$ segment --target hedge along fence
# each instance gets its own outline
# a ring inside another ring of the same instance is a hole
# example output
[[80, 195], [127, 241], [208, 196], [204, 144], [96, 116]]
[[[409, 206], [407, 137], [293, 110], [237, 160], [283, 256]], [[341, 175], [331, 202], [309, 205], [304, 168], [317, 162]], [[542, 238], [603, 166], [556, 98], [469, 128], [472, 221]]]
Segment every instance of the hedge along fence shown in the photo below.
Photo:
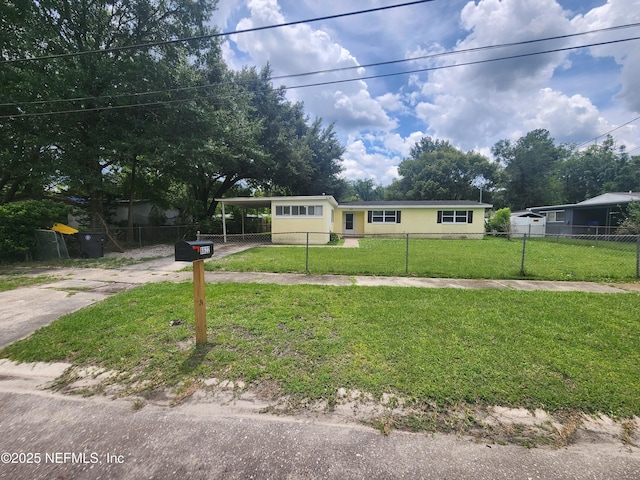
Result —
[[554, 280], [608, 281], [633, 281], [640, 278], [640, 235], [604, 236], [583, 235], [523, 236], [516, 238], [503, 234], [487, 234], [471, 240], [468, 235], [453, 235], [403, 234], [391, 236], [369, 235], [358, 238], [358, 248], [341, 248], [340, 244], [319, 246], [315, 240], [328, 237], [326, 233], [301, 232], [296, 234], [286, 233], [289, 243], [295, 240], [296, 246], [282, 244], [282, 236], [275, 234], [228, 236], [208, 235], [198, 235], [199, 239], [213, 240], [219, 246], [227, 244], [267, 245], [271, 248], [259, 248], [224, 261], [219, 267], [231, 270], [248, 270], [286, 272], [303, 272], [319, 274], [370, 275], [464, 278], [524, 278]]
[[50, 229], [54, 223], [66, 223], [69, 207], [59, 202], [48, 200], [28, 200], [0, 205], [0, 261], [20, 261], [29, 259], [36, 246], [36, 239], [35, 230], [40, 229]]

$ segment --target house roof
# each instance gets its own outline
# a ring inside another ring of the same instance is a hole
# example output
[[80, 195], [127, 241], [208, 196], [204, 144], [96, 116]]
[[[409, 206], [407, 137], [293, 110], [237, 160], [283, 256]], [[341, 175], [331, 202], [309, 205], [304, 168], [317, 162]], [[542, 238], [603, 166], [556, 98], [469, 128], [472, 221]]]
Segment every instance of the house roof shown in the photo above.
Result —
[[628, 203], [632, 201], [640, 201], [640, 193], [636, 192], [615, 192], [611, 193], [606, 193], [584, 201], [578, 203], [577, 205], [604, 205], [617, 204]]
[[350, 209], [348, 208], [360, 209], [380, 207], [387, 208], [435, 208], [439, 207], [460, 208], [491, 208], [493, 205], [473, 201], [463, 200], [441, 200], [419, 201], [409, 201], [400, 200], [396, 201], [357, 201], [340, 203], [339, 207], [343, 209]]
[[532, 207], [529, 210], [536, 212], [571, 208], [612, 206], [629, 203], [632, 201], [640, 201], [640, 193], [636, 192], [613, 192], [611, 193], [606, 193], [574, 204], [554, 205], [550, 206]]
[[272, 197], [240, 197], [218, 198], [215, 200], [226, 205], [238, 206], [244, 208], [267, 208], [271, 207], [272, 202], [300, 202], [329, 201], [334, 207], [350, 209], [387, 208], [434, 208], [438, 207], [459, 208], [492, 208], [491, 204], [482, 203], [473, 201], [461, 200], [408, 201], [365, 201], [347, 202], [338, 204], [332, 195], [319, 195], [317, 196], [294, 196]]
[[293, 196], [271, 197], [238, 197], [220, 198], [214, 199], [218, 202], [224, 203], [226, 205], [238, 206], [244, 208], [270, 208], [272, 203], [273, 202], [284, 201], [303, 202], [328, 201], [337, 207], [337, 203], [332, 195], [319, 195], [317, 196]]
[[513, 212], [511, 213], [511, 217], [518, 218], [544, 218], [544, 215], [543, 215], [529, 211], [516, 211], [518, 212]]

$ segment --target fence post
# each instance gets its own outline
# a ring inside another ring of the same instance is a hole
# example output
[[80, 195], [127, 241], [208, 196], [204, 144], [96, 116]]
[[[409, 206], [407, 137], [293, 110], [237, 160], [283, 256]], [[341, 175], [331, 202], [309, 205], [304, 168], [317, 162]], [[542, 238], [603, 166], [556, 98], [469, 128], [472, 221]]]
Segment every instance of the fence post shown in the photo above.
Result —
[[407, 233], [406, 236], [406, 244], [405, 263], [405, 274], [408, 275], [409, 273], [409, 233]]
[[306, 267], [305, 269], [306, 273], [310, 273], [309, 270], [309, 232], [307, 232], [306, 235]]
[[525, 276], [525, 255], [526, 247], [527, 233], [523, 234], [523, 242], [522, 253], [520, 276]]
[[637, 239], [636, 244], [637, 245], [636, 252], [636, 279], [640, 279], [640, 235], [637, 235]]

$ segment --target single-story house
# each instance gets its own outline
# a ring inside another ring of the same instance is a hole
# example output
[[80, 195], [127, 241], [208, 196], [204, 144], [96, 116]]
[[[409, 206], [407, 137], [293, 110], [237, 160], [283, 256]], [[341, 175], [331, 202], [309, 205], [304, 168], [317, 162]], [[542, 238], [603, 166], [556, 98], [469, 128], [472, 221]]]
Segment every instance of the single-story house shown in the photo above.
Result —
[[[306, 243], [307, 239], [305, 233], [310, 232], [309, 243], [318, 244], [328, 244], [331, 232], [343, 236], [356, 236], [380, 234], [394, 235], [405, 234], [435, 234], [440, 237], [455, 236], [465, 236], [469, 238], [482, 238], [484, 232], [485, 212], [493, 205], [471, 201], [384, 201], [339, 203], [330, 195], [313, 196], [269, 197], [240, 197], [215, 199], [222, 204], [223, 218], [225, 205], [231, 205], [246, 208], [270, 208], [272, 223], [272, 243], [295, 244]], [[226, 236], [226, 228], [223, 222], [223, 229]]]
[[640, 201], [640, 192], [614, 192], [603, 194], [593, 198], [574, 204], [534, 207], [528, 208], [531, 212], [541, 214], [546, 217], [546, 234], [615, 234], [615, 229], [623, 221], [628, 204], [633, 201]]
[[484, 236], [485, 211], [492, 205], [471, 201], [360, 201], [340, 204], [336, 212], [335, 231], [343, 235], [396, 234], [412, 233], [417, 234], [437, 234], [443, 237], [450, 235], [466, 235], [470, 237]]
[[544, 215], [528, 211], [520, 211], [511, 213], [510, 226], [510, 231], [511, 235], [517, 237], [525, 235], [545, 235], [546, 218]]

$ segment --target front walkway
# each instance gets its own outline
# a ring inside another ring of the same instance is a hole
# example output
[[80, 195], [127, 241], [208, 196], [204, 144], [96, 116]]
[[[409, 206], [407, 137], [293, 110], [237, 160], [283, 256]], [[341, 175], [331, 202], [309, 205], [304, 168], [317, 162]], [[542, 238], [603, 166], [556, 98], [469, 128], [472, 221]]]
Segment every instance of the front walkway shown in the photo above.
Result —
[[344, 238], [344, 242], [342, 246], [344, 248], [359, 248], [359, 240], [360, 239], [356, 238], [346, 237], [348, 238]]

